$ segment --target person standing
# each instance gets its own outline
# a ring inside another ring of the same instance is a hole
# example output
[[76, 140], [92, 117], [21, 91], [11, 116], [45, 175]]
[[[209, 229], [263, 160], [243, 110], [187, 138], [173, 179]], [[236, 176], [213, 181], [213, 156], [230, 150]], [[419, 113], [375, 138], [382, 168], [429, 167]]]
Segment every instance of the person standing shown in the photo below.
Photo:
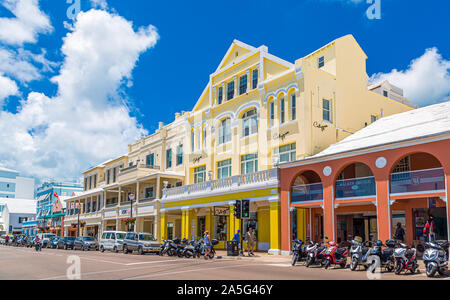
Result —
[[400, 242], [404, 242], [405, 238], [405, 232], [403, 228], [401, 223], [399, 222], [397, 225], [396, 231], [395, 234], [394, 239]]
[[434, 219], [432, 215], [429, 215], [427, 223], [425, 225], [423, 233], [424, 233], [424, 237], [425, 241], [431, 242], [435, 240], [435, 234], [434, 229], [435, 231], [435, 226]]
[[5, 245], [8, 246], [9, 244], [9, 237], [10, 239], [9, 235], [6, 235], [5, 238]]
[[255, 248], [255, 235], [253, 231], [253, 228], [250, 227], [249, 230], [246, 235], [247, 247], [248, 256], [254, 256], [254, 254], [253, 252]]
[[206, 261], [208, 258], [208, 256], [211, 250], [211, 241], [210, 236], [208, 231], [205, 231], [203, 241], [204, 239], [204, 252], [205, 254], [204, 257]]

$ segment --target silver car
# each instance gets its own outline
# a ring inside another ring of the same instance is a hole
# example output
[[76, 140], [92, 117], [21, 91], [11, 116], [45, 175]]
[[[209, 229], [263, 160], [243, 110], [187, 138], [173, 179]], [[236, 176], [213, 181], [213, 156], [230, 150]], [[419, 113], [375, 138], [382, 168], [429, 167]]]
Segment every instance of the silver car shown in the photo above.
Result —
[[126, 236], [124, 241], [123, 252], [126, 254], [135, 251], [142, 255], [150, 252], [159, 253], [160, 249], [160, 245], [155, 238], [151, 234], [147, 233], [143, 233], [129, 232]]
[[123, 242], [127, 233], [126, 232], [116, 231], [107, 231], [102, 234], [102, 235], [100, 239], [100, 251], [102, 252], [107, 251], [111, 251], [116, 253], [123, 250]]

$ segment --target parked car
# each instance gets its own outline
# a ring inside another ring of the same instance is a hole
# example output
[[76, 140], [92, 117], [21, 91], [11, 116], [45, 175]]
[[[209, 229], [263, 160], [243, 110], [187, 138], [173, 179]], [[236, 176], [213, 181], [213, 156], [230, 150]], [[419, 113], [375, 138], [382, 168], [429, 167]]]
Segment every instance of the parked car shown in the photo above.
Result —
[[73, 251], [74, 247], [75, 237], [64, 237], [59, 239], [57, 247], [59, 249], [63, 249], [65, 250], [72, 249]]
[[85, 251], [94, 250], [98, 251], [98, 243], [94, 238], [89, 236], [84, 236], [86, 237], [77, 237], [74, 242], [74, 250], [81, 250]]
[[1, 235], [3, 236], [0, 236], [0, 245], [4, 245], [5, 243], [5, 235]]
[[42, 247], [45, 248], [49, 248], [50, 246], [49, 241], [50, 243], [51, 239], [55, 238], [56, 236], [55, 234], [43, 233], [37, 235], [40, 239], [42, 243]]
[[57, 248], [59, 240], [60, 240], [60, 237], [55, 237], [51, 239], [48, 245], [48, 248], [55, 249]]
[[147, 233], [140, 233], [132, 232], [127, 234], [124, 240], [123, 251], [126, 254], [135, 251], [142, 255], [146, 253], [152, 252], [159, 253], [160, 249], [160, 245], [152, 235]]
[[116, 253], [120, 251], [123, 251], [123, 245], [125, 237], [127, 233], [126, 232], [112, 231], [107, 231], [102, 234], [100, 241], [100, 251], [103, 252], [107, 250], [112, 251]]

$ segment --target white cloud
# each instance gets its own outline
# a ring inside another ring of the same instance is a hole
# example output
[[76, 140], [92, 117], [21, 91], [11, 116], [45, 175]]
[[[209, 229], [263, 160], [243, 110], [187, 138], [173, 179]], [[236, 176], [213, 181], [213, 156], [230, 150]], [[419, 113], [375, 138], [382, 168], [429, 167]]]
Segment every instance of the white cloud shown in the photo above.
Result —
[[7, 77], [3, 76], [0, 72], [0, 108], [1, 108], [3, 104], [3, 100], [10, 96], [14, 95], [18, 95], [18, 88], [16, 82]]
[[97, 163], [126, 152], [128, 144], [147, 133], [130, 114], [120, 97], [123, 84], [132, 80], [132, 71], [135, 67], [141, 53], [154, 46], [159, 38], [155, 28], [150, 26], [134, 31], [132, 24], [121, 17], [104, 11], [92, 10], [79, 15], [73, 29], [64, 39], [62, 51], [65, 56], [59, 75], [52, 79], [58, 86], [58, 94], [54, 99], [38, 93], [30, 93], [27, 99], [22, 102], [19, 110], [16, 114], [4, 111], [0, 112], [0, 165], [12, 166], [26, 174], [39, 177], [63, 178], [80, 176], [80, 172]]
[[42, 33], [51, 33], [53, 29], [48, 16], [39, 9], [39, 0], [0, 0], [0, 4], [1, 4], [15, 15], [15, 18], [0, 18], [0, 42], [1, 42], [11, 45], [22, 45], [25, 43], [35, 43], [38, 35]]
[[426, 50], [422, 56], [413, 60], [406, 70], [393, 70], [389, 73], [380, 73], [374, 74], [371, 78], [371, 82], [377, 82], [387, 80], [396, 85], [404, 89], [405, 96], [411, 99], [413, 103], [417, 104], [420, 106], [425, 106], [441, 102], [450, 101], [450, 61], [442, 57], [437, 48], [431, 48]]

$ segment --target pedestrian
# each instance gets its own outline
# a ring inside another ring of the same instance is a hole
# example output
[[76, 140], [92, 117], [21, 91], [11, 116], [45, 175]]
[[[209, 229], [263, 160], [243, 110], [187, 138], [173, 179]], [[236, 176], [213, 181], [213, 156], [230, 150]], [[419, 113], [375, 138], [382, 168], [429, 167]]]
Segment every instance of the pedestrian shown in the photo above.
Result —
[[211, 241], [209, 233], [209, 231], [205, 231], [203, 240], [204, 242], [204, 256], [205, 260], [208, 259], [208, 256], [211, 250]]
[[431, 242], [435, 240], [435, 234], [434, 230], [435, 228], [434, 217], [431, 215], [429, 215], [427, 223], [425, 225], [423, 232], [425, 241]]
[[404, 242], [405, 232], [403, 228], [401, 223], [399, 222], [397, 225], [396, 231], [395, 234], [394, 239], [400, 242]]
[[9, 237], [10, 239], [9, 235], [6, 235], [5, 238], [5, 245], [8, 246], [9, 244]]
[[242, 254], [243, 254], [243, 250], [241, 248], [241, 243], [240, 230], [238, 230], [237, 233], [234, 234], [233, 239], [233, 240], [237, 242], [238, 246], [239, 253]]
[[253, 231], [253, 228], [250, 227], [249, 230], [246, 235], [247, 247], [248, 256], [254, 256], [254, 254], [253, 252], [255, 248], [255, 235]]

